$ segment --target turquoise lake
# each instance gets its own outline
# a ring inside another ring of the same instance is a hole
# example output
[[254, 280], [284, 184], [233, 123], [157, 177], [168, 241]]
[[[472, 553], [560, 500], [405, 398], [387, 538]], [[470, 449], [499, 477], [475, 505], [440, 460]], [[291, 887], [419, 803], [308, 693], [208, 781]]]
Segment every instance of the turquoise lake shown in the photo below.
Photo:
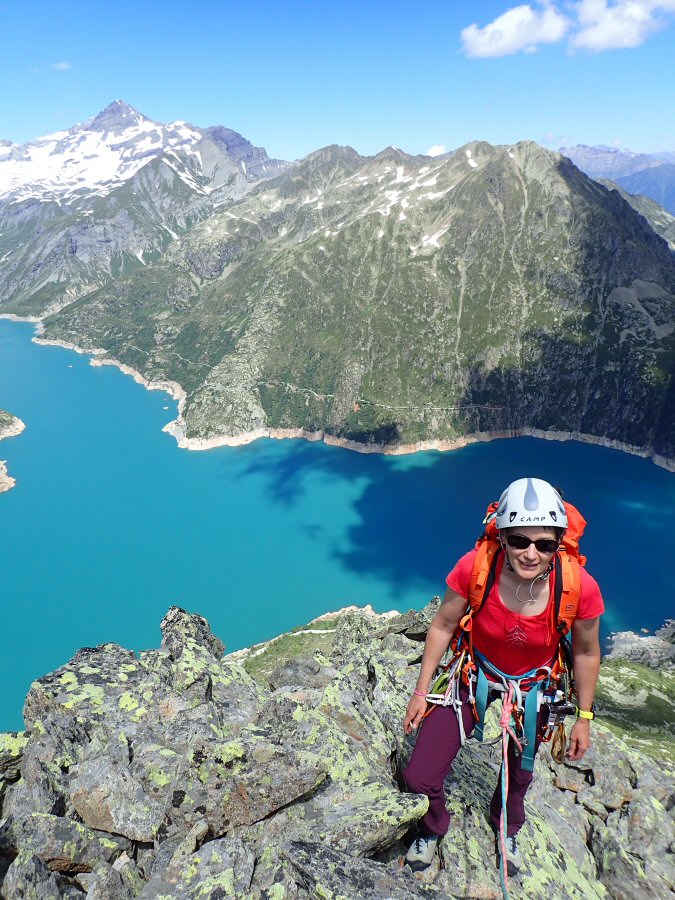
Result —
[[88, 356], [32, 343], [33, 325], [0, 320], [0, 406], [19, 416], [28, 426], [21, 436], [0, 442], [0, 455], [19, 484], [0, 498], [2, 628], [0, 635], [3, 692], [0, 696], [0, 731], [22, 728], [22, 703], [32, 680], [67, 662], [78, 648], [111, 641], [136, 650], [159, 646], [161, 618], [173, 603], [205, 616], [230, 651], [259, 642], [343, 605], [371, 603], [376, 610], [419, 608], [443, 590], [445, 573], [479, 535], [485, 506], [512, 479], [530, 473], [558, 483], [590, 522], [582, 545], [589, 558], [588, 570], [600, 581], [607, 607], [602, 632], [658, 627], [675, 608], [667, 561], [670, 557], [675, 476], [640, 458], [591, 445], [520, 438], [473, 445], [451, 453], [430, 452], [401, 457], [366, 455], [302, 441], [262, 440], [244, 447], [187, 453], [160, 429], [176, 415], [177, 404], [162, 392], [148, 391], [113, 367], [91, 368]]

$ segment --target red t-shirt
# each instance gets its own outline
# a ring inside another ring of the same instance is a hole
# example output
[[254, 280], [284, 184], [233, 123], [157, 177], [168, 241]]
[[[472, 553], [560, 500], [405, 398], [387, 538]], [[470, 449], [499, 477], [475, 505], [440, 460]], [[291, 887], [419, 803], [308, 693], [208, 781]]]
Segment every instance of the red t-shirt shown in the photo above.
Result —
[[[547, 607], [542, 613], [534, 616], [523, 616], [506, 608], [499, 597], [497, 587], [505, 556], [499, 555], [495, 583], [473, 623], [473, 645], [503, 672], [512, 675], [520, 675], [534, 668], [551, 665], [556, 653], [560, 636], [553, 626], [551, 605], [553, 601], [553, 573], [550, 577], [551, 598]], [[581, 591], [577, 615], [580, 620], [594, 618], [604, 613], [604, 604], [598, 584], [592, 576], [581, 567]], [[461, 557], [446, 579], [447, 585], [462, 597], [468, 599], [471, 572], [476, 553], [475, 549]]]

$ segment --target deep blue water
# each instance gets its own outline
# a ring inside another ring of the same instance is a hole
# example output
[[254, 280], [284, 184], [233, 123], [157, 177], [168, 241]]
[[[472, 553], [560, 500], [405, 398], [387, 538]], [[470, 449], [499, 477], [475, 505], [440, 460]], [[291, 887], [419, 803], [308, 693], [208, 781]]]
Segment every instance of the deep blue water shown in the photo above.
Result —
[[0, 443], [0, 455], [19, 484], [0, 496], [1, 601], [0, 657], [1, 663], [0, 730], [21, 728], [21, 707], [31, 680], [66, 662], [78, 648], [112, 640], [135, 650], [159, 646], [161, 618], [172, 603], [203, 614], [231, 651], [272, 636], [344, 605], [371, 603], [377, 610], [419, 608], [443, 589], [445, 573], [479, 535], [485, 505], [512, 479], [530, 473], [560, 484], [590, 522], [583, 546], [607, 602], [603, 631], [657, 627], [674, 609], [666, 562], [670, 559], [675, 476], [638, 457], [575, 442], [556, 443], [525, 438], [478, 444], [450, 453], [431, 452], [403, 457], [365, 455], [302, 441], [263, 440], [247, 446], [196, 453], [184, 451], [160, 428], [176, 416], [176, 403], [161, 392], [149, 392], [113, 367], [91, 368], [88, 357], [31, 342], [33, 326], [0, 319], [0, 406], [21, 417], [28, 427], [22, 435]]

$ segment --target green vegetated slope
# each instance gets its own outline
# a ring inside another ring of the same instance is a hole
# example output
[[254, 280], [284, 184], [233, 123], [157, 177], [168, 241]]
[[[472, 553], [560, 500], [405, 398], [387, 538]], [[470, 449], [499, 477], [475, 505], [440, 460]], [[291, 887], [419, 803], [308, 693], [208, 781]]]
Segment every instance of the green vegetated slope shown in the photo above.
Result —
[[347, 148], [329, 147], [310, 155], [274, 179], [260, 183], [238, 201], [225, 203], [171, 244], [154, 264], [141, 266], [80, 299], [47, 320], [47, 336], [103, 348], [151, 378], [173, 378], [186, 388], [185, 431], [192, 439], [244, 434], [264, 427], [318, 430], [364, 443], [391, 444], [447, 439], [482, 431], [513, 433], [523, 427], [598, 435], [671, 457], [675, 452], [674, 322], [675, 261], [666, 244], [620, 196], [581, 174], [568, 160], [527, 141], [510, 148], [473, 143], [444, 158], [410, 157], [392, 148], [368, 159]]

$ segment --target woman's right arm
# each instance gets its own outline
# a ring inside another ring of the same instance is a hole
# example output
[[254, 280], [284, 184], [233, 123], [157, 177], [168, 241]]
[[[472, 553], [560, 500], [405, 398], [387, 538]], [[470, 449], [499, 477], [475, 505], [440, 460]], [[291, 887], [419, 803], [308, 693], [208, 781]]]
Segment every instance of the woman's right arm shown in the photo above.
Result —
[[[415, 690], [426, 693], [430, 683], [458, 625], [467, 608], [467, 600], [448, 587], [441, 606], [433, 619], [428, 630], [419, 674]], [[404, 723], [404, 732], [408, 734], [417, 729], [427, 708], [426, 697], [413, 694], [407, 708]]]

